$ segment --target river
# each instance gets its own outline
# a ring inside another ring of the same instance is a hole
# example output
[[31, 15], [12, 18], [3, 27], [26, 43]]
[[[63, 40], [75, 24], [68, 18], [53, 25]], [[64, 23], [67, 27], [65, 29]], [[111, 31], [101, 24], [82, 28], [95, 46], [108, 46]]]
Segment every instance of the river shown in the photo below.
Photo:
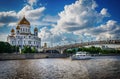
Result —
[[69, 58], [59, 59], [37, 59], [19, 60], [14, 60], [0, 61], [0, 79], [120, 79], [120, 56], [102, 56], [98, 57], [94, 57], [94, 59], [86, 60], [70, 60]]

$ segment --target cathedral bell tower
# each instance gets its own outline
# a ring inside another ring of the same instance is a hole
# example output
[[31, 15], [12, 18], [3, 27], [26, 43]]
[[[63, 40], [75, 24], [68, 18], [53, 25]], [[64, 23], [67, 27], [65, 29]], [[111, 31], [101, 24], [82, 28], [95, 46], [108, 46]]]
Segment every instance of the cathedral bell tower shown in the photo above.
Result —
[[34, 35], [37, 36], [38, 36], [38, 30], [36, 26], [34, 29]]
[[19, 24], [16, 28], [16, 34], [20, 34], [20, 27]]
[[15, 35], [15, 30], [13, 29], [11, 29], [11, 34], [12, 36]]

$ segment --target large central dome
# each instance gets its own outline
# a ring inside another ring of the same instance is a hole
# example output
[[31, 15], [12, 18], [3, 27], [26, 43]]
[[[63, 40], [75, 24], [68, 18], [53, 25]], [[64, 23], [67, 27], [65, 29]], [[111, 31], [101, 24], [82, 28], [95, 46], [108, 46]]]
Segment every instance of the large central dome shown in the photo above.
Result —
[[20, 21], [18, 24], [18, 25], [25, 24], [26, 25], [30, 25], [29, 21], [25, 18], [25, 15]]

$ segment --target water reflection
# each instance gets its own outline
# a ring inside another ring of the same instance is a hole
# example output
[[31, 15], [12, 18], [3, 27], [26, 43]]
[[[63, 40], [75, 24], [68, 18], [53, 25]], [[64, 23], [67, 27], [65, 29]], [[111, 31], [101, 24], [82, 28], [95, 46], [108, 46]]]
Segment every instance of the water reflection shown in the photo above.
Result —
[[96, 57], [96, 58], [89, 60], [72, 61], [69, 59], [44, 59], [26, 60], [18, 60], [4, 61], [0, 61], [0, 79], [19, 79], [17, 78], [24, 79], [119, 79], [120, 77], [120, 57]]

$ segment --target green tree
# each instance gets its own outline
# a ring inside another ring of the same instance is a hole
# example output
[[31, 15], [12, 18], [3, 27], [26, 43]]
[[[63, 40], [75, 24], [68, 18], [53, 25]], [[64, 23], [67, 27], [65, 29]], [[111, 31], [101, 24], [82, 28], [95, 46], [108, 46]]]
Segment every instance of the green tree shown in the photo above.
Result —
[[37, 51], [34, 47], [32, 48], [29, 46], [24, 46], [23, 50], [22, 48], [22, 53], [36, 53]]
[[11, 46], [12, 48], [12, 52], [19, 52], [19, 46]]
[[12, 46], [7, 42], [0, 42], [0, 53], [12, 53]]

